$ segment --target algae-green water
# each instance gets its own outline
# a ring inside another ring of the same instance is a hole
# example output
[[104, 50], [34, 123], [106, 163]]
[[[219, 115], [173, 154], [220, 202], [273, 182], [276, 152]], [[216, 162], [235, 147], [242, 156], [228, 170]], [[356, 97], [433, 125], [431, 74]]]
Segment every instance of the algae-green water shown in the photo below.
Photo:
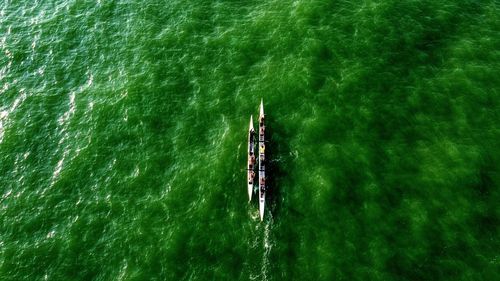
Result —
[[[26, 1], [1, 0], [0, 10], [0, 280], [400, 280], [500, 280], [500, 77], [500, 5], [498, 1], [294, 0], [216, 0], [86, 1], [74, 0]], [[261, 98], [266, 109], [269, 188], [264, 222], [259, 222], [257, 196], [249, 204], [246, 191], [247, 131], [250, 114], [256, 118]]]

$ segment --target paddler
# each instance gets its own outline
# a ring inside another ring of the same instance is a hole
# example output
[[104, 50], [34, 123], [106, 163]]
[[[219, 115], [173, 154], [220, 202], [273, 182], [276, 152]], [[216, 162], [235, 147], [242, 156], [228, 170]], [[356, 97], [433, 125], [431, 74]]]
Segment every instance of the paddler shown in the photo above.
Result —
[[251, 165], [248, 170], [250, 171], [249, 175], [248, 176], [248, 183], [251, 184], [252, 184], [255, 177], [255, 171], [254, 173], [253, 168]]
[[253, 152], [250, 152], [250, 157], [248, 165], [251, 167], [255, 162], [255, 156]]

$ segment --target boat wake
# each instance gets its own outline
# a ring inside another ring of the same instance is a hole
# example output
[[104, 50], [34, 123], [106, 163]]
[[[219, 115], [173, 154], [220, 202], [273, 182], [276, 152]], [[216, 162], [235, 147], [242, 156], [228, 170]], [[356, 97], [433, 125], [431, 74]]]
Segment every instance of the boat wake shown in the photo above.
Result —
[[270, 238], [270, 233], [273, 221], [273, 220], [272, 216], [270, 212], [268, 212], [268, 217], [269, 217], [264, 227], [263, 244], [263, 254], [262, 258], [261, 275], [262, 276], [261, 280], [267, 281], [268, 279], [269, 263], [270, 265], [269, 257], [273, 244]]
[[[249, 280], [261, 280], [266, 281], [270, 278], [268, 276], [270, 264], [270, 254], [272, 249], [274, 245], [271, 235], [271, 231], [273, 224], [273, 218], [270, 212], [266, 217], [265, 224], [259, 224], [256, 229], [257, 234], [258, 233], [263, 235], [255, 235], [255, 239], [252, 244], [252, 249], [262, 251], [262, 256], [260, 270], [255, 274], [251, 274]], [[251, 218], [255, 220], [259, 220], [259, 215], [257, 211]]]

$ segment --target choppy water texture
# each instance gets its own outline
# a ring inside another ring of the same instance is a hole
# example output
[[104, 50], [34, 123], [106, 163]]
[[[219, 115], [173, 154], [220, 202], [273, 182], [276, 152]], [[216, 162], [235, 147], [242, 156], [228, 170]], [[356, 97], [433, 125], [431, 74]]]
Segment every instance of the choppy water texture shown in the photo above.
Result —
[[[324, 0], [190, 1], [175, 0], [137, 1], [24, 1], [2, 0], [0, 10], [0, 280], [500, 280], [500, 153], [499, 98], [500, 78], [500, 5], [498, 1], [401, 1], [397, 0], [333, 1]], [[261, 97], [266, 105], [271, 163], [269, 207], [264, 222], [258, 220], [257, 202], [246, 204], [246, 137], [249, 114], [256, 114]]]

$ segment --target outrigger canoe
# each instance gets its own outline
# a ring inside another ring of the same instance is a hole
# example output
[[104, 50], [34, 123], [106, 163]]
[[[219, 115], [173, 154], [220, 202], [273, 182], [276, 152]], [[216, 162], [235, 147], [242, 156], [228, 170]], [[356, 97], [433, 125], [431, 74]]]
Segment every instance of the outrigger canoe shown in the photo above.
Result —
[[260, 107], [259, 122], [259, 212], [261, 221], [263, 220], [265, 207], [265, 194], [266, 190], [265, 175], [265, 134], [264, 113], [264, 109], [262, 99], [261, 101]]
[[255, 143], [254, 138], [255, 132], [253, 124], [253, 118], [251, 115], [250, 120], [248, 135], [248, 152], [247, 173], [247, 178], [248, 190], [249, 202], [250, 202], [252, 197], [254, 185], [254, 180], [255, 174], [254, 170], [255, 158]]

